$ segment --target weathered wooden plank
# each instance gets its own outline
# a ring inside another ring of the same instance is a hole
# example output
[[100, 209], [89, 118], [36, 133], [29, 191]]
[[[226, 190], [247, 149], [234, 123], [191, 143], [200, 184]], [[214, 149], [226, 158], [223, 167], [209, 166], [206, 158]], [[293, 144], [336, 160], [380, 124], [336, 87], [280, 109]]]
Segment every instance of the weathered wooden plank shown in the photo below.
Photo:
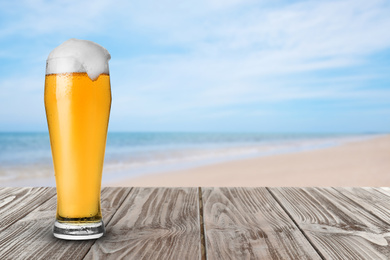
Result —
[[[86, 254], [95, 241], [94, 240], [84, 241], [66, 241], [55, 238], [52, 234], [52, 226], [55, 219], [56, 209], [56, 196], [55, 196], [23, 218], [9, 227], [0, 234], [0, 243], [1, 247], [0, 254], [0, 259], [82, 259]], [[103, 218], [106, 226], [116, 211], [130, 191], [130, 188], [104, 188], [101, 196]]]
[[203, 212], [206, 242], [206, 253], [208, 259], [321, 259], [320, 257], [301, 232], [268, 191], [264, 188], [202, 188]]
[[107, 227], [107, 235], [103, 238], [98, 240], [93, 246], [86, 257], [86, 259], [197, 259], [201, 259], [200, 244], [200, 232], [199, 213], [198, 188], [134, 188], [117, 212], [112, 220]]
[[9, 187], [0, 187], [0, 197], [2, 193], [9, 192], [7, 191], [12, 188]]
[[338, 187], [333, 189], [335, 189], [361, 206], [367, 211], [388, 223], [390, 226], [390, 196], [387, 192], [380, 189], [368, 187]]
[[6, 187], [8, 188], [3, 188], [0, 194], [0, 232], [5, 229], [12, 224], [25, 216], [40, 205], [51, 198], [55, 195], [55, 188], [34, 188], [30, 187], [16, 188]]
[[377, 190], [380, 192], [381, 192], [389, 196], [390, 196], [390, 187], [382, 187], [378, 188], [374, 188]]
[[359, 203], [354, 201], [335, 190], [331, 188], [271, 188], [270, 190], [288, 212], [321, 254], [327, 259], [389, 259], [390, 255], [389, 238], [390, 226], [384, 221], [366, 210]]

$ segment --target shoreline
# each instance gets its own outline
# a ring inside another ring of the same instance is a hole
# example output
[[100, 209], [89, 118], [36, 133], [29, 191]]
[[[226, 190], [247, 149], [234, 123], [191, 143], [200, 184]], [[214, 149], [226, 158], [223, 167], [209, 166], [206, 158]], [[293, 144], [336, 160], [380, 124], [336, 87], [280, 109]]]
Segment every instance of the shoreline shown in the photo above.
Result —
[[317, 150], [341, 145], [347, 143], [364, 140], [370, 140], [384, 135], [371, 136], [358, 135], [352, 136], [318, 138], [287, 140], [282, 140], [260, 143], [250, 143], [235, 145], [208, 147], [203, 147], [202, 150], [196, 149], [169, 151], [165, 151], [159, 154], [155, 154], [153, 161], [141, 162], [141, 164], [135, 167], [123, 160], [121, 167], [122, 169], [109, 173], [109, 169], [118, 169], [116, 165], [110, 165], [110, 162], [106, 162], [103, 177], [103, 183], [115, 183], [125, 179], [141, 178], [152, 175], [158, 175], [162, 173], [182, 171], [211, 165], [235, 161], [285, 154], [297, 153], [297, 152]]
[[106, 182], [103, 186], [125, 186], [182, 187], [239, 186], [340, 186], [390, 186], [390, 134], [366, 140], [356, 141], [327, 148], [318, 149], [285, 154], [281, 154], [238, 160], [219, 163], [188, 169], [152, 174], [146, 176], [129, 178], [110, 183]]

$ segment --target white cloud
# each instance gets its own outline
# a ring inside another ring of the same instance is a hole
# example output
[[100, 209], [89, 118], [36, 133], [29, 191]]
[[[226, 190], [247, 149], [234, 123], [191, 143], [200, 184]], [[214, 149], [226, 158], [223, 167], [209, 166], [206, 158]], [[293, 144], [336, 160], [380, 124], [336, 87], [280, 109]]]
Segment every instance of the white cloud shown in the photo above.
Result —
[[[211, 117], [233, 116], [242, 112], [240, 106], [305, 99], [348, 99], [358, 102], [377, 102], [390, 97], [389, 90], [379, 90], [367, 85], [373, 80], [383, 77], [383, 71], [375, 75], [369, 66], [375, 65], [369, 56], [390, 48], [390, 3], [380, 0], [304, 1], [292, 3], [265, 1], [171, 1], [167, 2], [145, 1], [100, 1], [86, 1], [24, 1], [20, 3], [1, 3], [2, 12], [19, 17], [0, 30], [0, 36], [7, 37], [20, 33], [33, 37], [55, 36], [59, 39], [69, 35], [107, 38], [107, 44], [121, 47], [111, 62], [112, 87], [114, 92], [113, 112], [122, 117], [144, 115], [150, 118], [173, 114], [195, 114], [197, 109], [208, 109]], [[345, 73], [318, 75], [313, 74], [322, 71], [353, 69], [358, 67], [367, 68], [367, 72], [356, 75]], [[41, 59], [42, 53], [50, 53], [46, 41], [42, 50], [37, 50], [36, 59]], [[132, 55], [128, 49], [135, 45], [146, 54]], [[19, 79], [8, 78], [6, 83], [21, 89]], [[19, 15], [14, 10], [26, 10]], [[3, 49], [0, 56], [8, 54]], [[148, 47], [142, 50], [142, 42]], [[134, 45], [134, 40], [140, 41]]]
[[3, 2], [0, 6], [4, 15], [9, 15], [10, 19], [7, 25], [0, 30], [0, 35], [5, 36], [18, 34], [22, 33], [26, 35], [35, 36], [40, 36], [44, 34], [56, 32], [61, 33], [73, 28], [76, 32], [82, 29], [86, 32], [91, 31], [98, 31], [98, 27], [103, 25], [103, 13], [110, 4], [110, 1], [95, 1], [93, 2], [84, 0], [58, 1], [26, 0], [25, 1]]
[[[248, 9], [239, 8], [228, 10], [224, 6], [222, 14], [220, 9], [203, 9], [198, 6], [190, 8], [189, 4], [161, 6], [151, 9], [151, 16], [145, 16], [144, 7], [137, 5], [128, 24], [130, 32], [135, 26], [164, 37], [156, 38], [159, 44], [188, 48], [188, 53], [174, 56], [162, 54], [149, 59], [144, 57], [123, 61], [127, 70], [134, 70], [133, 88], [139, 95], [154, 95], [164, 100], [172, 91], [176, 96], [175, 103], [166, 103], [172, 110], [176, 109], [181, 97], [187, 92], [194, 100], [182, 102], [181, 108], [236, 105], [259, 101], [271, 101], [307, 98], [317, 98], [364, 97], [364, 91], [360, 90], [361, 84], [357, 84], [351, 88], [350, 84], [324, 85], [321, 81], [337, 80], [337, 76], [318, 77], [317, 80], [310, 79], [310, 84], [300, 81], [299, 87], [295, 81], [287, 82], [294, 76], [315, 71], [362, 66], [369, 61], [369, 55], [381, 51], [390, 47], [390, 34], [387, 30], [390, 26], [389, 5], [384, 1], [350, 1], [307, 1], [275, 7], [262, 4], [256, 6], [250, 3]], [[389, 95], [387, 91], [380, 91], [381, 94]], [[118, 84], [130, 84], [129, 80]], [[321, 89], [316, 89], [316, 85], [321, 85]]]

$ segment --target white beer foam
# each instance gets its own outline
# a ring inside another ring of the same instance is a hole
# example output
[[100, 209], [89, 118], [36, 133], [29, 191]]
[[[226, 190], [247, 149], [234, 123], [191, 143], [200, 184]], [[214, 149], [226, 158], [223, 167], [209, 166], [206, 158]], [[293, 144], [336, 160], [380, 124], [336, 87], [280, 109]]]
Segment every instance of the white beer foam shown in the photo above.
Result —
[[46, 74], [54, 74], [78, 72], [86, 72], [91, 80], [96, 80], [100, 74], [104, 73], [108, 74], [109, 72], [108, 62], [111, 57], [107, 50], [98, 44], [91, 41], [74, 39], [69, 39], [54, 49], [48, 56], [46, 70]]

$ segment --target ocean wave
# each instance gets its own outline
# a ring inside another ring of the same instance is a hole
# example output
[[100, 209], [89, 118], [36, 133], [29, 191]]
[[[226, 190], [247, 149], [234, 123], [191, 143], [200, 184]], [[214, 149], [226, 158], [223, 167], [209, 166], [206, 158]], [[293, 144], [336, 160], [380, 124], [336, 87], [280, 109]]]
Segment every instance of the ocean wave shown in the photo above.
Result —
[[[172, 171], [197, 167], [204, 165], [234, 160], [324, 148], [374, 137], [379, 135], [288, 135], [284, 134], [279, 136], [275, 135], [247, 134], [218, 136], [214, 134], [186, 134], [157, 134], [153, 135], [149, 134], [110, 134], [107, 142], [106, 155], [103, 172], [103, 183], [121, 179], [154, 173]], [[10, 135], [6, 136], [0, 134], [0, 151], [0, 182], [2, 186], [55, 186], [54, 172], [51, 160], [50, 146], [48, 136], [42, 134]]]

